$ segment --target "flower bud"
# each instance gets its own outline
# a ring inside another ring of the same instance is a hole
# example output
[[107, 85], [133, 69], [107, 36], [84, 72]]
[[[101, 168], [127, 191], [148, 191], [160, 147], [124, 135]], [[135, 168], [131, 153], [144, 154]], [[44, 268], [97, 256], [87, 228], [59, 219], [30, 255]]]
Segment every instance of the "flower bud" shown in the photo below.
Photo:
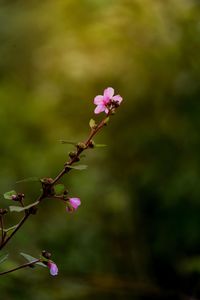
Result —
[[42, 256], [47, 259], [50, 259], [51, 255], [51, 253], [45, 250], [42, 251]]
[[95, 144], [93, 140], [91, 140], [88, 145], [89, 148], [94, 148]]
[[81, 149], [82, 150], [86, 149], [88, 147], [84, 144], [86, 143], [81, 142], [77, 144], [77, 148]]
[[18, 196], [16, 195], [12, 195], [11, 198], [12, 200], [17, 201], [18, 201]]
[[52, 261], [49, 260], [47, 264], [47, 266], [50, 270], [50, 274], [53, 276], [56, 276], [58, 273], [58, 268], [56, 264]]
[[73, 151], [69, 152], [69, 157], [73, 159], [75, 157], [76, 157], [77, 154], [76, 151]]
[[68, 212], [72, 212], [76, 210], [77, 210], [77, 209], [81, 204], [81, 200], [78, 198], [69, 198], [68, 202], [67, 200], [67, 205], [66, 209]]

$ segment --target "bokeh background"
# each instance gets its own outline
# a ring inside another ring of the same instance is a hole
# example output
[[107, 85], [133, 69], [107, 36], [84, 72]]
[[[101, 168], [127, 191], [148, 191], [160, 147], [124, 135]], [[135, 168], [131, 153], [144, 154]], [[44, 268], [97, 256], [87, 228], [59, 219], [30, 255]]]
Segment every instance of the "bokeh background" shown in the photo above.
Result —
[[[59, 267], [59, 276], [52, 278], [46, 269], [40, 268], [22, 270], [0, 278], [0, 298], [8, 300], [49, 300], [132, 299], [136, 300], [153, 299], [200, 299], [200, 99], [200, 2], [196, 0], [54, 0], [39, 1], [35, 0], [1, 0], [0, 7], [0, 193], [15, 189], [20, 192], [25, 192], [28, 203], [34, 200], [41, 191], [38, 183], [25, 183], [15, 184], [17, 180], [33, 176], [44, 177], [54, 177], [62, 167], [72, 146], [59, 144], [60, 139], [82, 141], [87, 137], [89, 129], [88, 123], [93, 114], [93, 97], [111, 85], [125, 100], [104, 131], [95, 138], [95, 142], [108, 144], [106, 148], [88, 151], [82, 162], [90, 165], [86, 171], [73, 171], [61, 181], [68, 187], [71, 196], [81, 197], [82, 205], [75, 214], [67, 214], [64, 205], [53, 200], [44, 201], [37, 215], [32, 217], [4, 251], [9, 253], [9, 260], [0, 265], [1, 272], [24, 262], [21, 251], [37, 257], [43, 248], [53, 253], [53, 259]], [[16, 223], [20, 216], [13, 212], [7, 221], [7, 226]], [[11, 203], [1, 197], [1, 207], [8, 207]]]

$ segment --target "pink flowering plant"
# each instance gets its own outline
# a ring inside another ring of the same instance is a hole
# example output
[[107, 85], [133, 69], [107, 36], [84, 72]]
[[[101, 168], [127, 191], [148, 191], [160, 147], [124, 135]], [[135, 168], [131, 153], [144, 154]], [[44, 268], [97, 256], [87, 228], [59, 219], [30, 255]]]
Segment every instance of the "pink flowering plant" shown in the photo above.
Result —
[[[101, 145], [95, 144], [93, 138], [104, 126], [108, 124], [110, 118], [116, 111], [123, 99], [120, 95], [114, 95], [114, 90], [111, 86], [104, 90], [103, 95], [97, 95], [94, 99], [94, 103], [96, 107], [94, 111], [95, 114], [104, 113], [102, 120], [98, 123], [93, 119], [89, 120], [90, 131], [88, 137], [85, 141], [74, 144], [75, 148], [74, 151], [69, 152], [68, 156], [68, 160], [55, 178], [51, 178], [47, 177], [39, 179], [42, 188], [40, 196], [33, 203], [26, 205], [26, 198], [24, 193], [18, 193], [14, 190], [5, 193], [4, 198], [18, 205], [10, 205], [9, 210], [6, 208], [0, 208], [0, 251], [4, 250], [4, 249], [11, 240], [24, 225], [31, 216], [36, 214], [39, 207], [42, 201], [47, 198], [51, 198], [56, 200], [60, 200], [63, 202], [68, 213], [75, 213], [81, 204], [80, 198], [76, 197], [71, 197], [64, 184], [59, 183], [63, 176], [67, 174], [74, 169], [81, 170], [85, 169], [88, 166], [77, 163], [81, 160], [81, 154], [88, 149], [93, 149]], [[58, 273], [58, 268], [55, 262], [51, 260], [51, 254], [47, 251], [43, 250], [37, 259], [29, 254], [19, 253], [25, 258], [27, 262], [16, 267], [5, 271], [0, 272], [0, 275], [4, 275], [24, 268], [31, 267], [40, 266], [48, 268], [51, 275], [55, 277]], [[15, 212], [23, 214], [20, 221], [15, 225], [13, 225], [8, 228], [4, 227], [6, 215], [9, 213]], [[0, 255], [0, 265], [8, 258], [8, 254], [4, 255]], [[72, 143], [70, 142], [61, 140], [62, 143]]]

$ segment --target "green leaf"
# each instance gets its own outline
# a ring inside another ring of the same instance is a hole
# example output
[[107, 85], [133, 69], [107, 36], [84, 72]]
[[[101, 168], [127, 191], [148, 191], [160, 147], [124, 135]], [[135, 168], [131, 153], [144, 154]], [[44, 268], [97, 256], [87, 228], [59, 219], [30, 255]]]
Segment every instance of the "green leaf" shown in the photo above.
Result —
[[7, 255], [1, 255], [0, 258], [0, 264], [1, 264], [8, 258], [9, 254], [5, 254]]
[[[33, 262], [38, 259], [34, 257], [25, 253], [21, 252], [20, 255], [21, 255], [27, 260], [29, 261], [27, 262]], [[34, 263], [43, 267], [48, 267], [46, 265], [41, 262], [36, 262], [38, 263]]]
[[108, 123], [110, 118], [108, 117], [104, 120], [104, 124], [107, 124]]
[[20, 212], [24, 210], [24, 207], [16, 206], [9, 206], [10, 212]]
[[7, 199], [12, 200], [12, 196], [17, 194], [18, 193], [14, 190], [4, 193], [4, 198]]
[[29, 205], [24, 207], [16, 206], [9, 206], [10, 212], [20, 212], [30, 208], [37, 205], [39, 202], [40, 201], [37, 201]]
[[20, 255], [21, 255], [27, 260], [30, 262], [37, 260], [38, 259], [25, 253], [21, 252]]
[[60, 140], [58, 141], [62, 144], [68, 144], [76, 146], [77, 144], [77, 142], [68, 141], [66, 140]]
[[65, 186], [62, 184], [58, 184], [54, 186], [54, 190], [56, 195], [62, 195], [63, 194], [65, 190]]
[[106, 147], [108, 145], [104, 144], [95, 144], [94, 147], [99, 148]]
[[90, 128], [92, 129], [96, 128], [97, 125], [94, 119], [90, 119], [89, 124]]
[[30, 178], [26, 178], [18, 181], [15, 183], [29, 182], [36, 182], [41, 180], [37, 177], [28, 177]]
[[85, 165], [78, 165], [70, 166], [72, 165], [67, 165], [68, 168], [79, 170], [84, 170], [89, 166]]
[[15, 229], [18, 225], [17, 223], [16, 225], [12, 226], [13, 227], [6, 228], [2, 231], [7, 232], [8, 232]]
[[37, 262], [36, 264], [46, 268], [47, 267], [44, 263], [40, 262]]

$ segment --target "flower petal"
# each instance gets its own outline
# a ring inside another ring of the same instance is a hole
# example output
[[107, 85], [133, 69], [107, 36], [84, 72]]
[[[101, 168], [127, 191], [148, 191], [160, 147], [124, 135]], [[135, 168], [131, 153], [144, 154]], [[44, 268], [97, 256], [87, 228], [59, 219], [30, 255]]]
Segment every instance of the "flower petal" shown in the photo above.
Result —
[[105, 108], [105, 113], [108, 114], [109, 110], [108, 108]]
[[106, 107], [104, 107], [106, 106], [101, 104], [97, 106], [94, 112], [96, 114], [98, 114], [104, 111]]
[[120, 104], [122, 102], [123, 98], [119, 95], [116, 95], [112, 97], [112, 101], [113, 100]]
[[58, 273], [58, 268], [56, 264], [54, 262], [50, 261], [47, 263], [47, 265], [50, 270], [50, 274], [53, 276], [57, 275]]
[[69, 202], [74, 209], [76, 210], [78, 207], [79, 205], [80, 207], [81, 202], [79, 198], [71, 198], [70, 197]]
[[94, 99], [94, 104], [98, 105], [101, 104], [102, 104], [103, 100], [103, 96], [101, 95], [97, 95]]
[[103, 94], [106, 99], [108, 98], [111, 99], [113, 97], [114, 93], [114, 89], [111, 87], [109, 87], [104, 90], [104, 94]]

